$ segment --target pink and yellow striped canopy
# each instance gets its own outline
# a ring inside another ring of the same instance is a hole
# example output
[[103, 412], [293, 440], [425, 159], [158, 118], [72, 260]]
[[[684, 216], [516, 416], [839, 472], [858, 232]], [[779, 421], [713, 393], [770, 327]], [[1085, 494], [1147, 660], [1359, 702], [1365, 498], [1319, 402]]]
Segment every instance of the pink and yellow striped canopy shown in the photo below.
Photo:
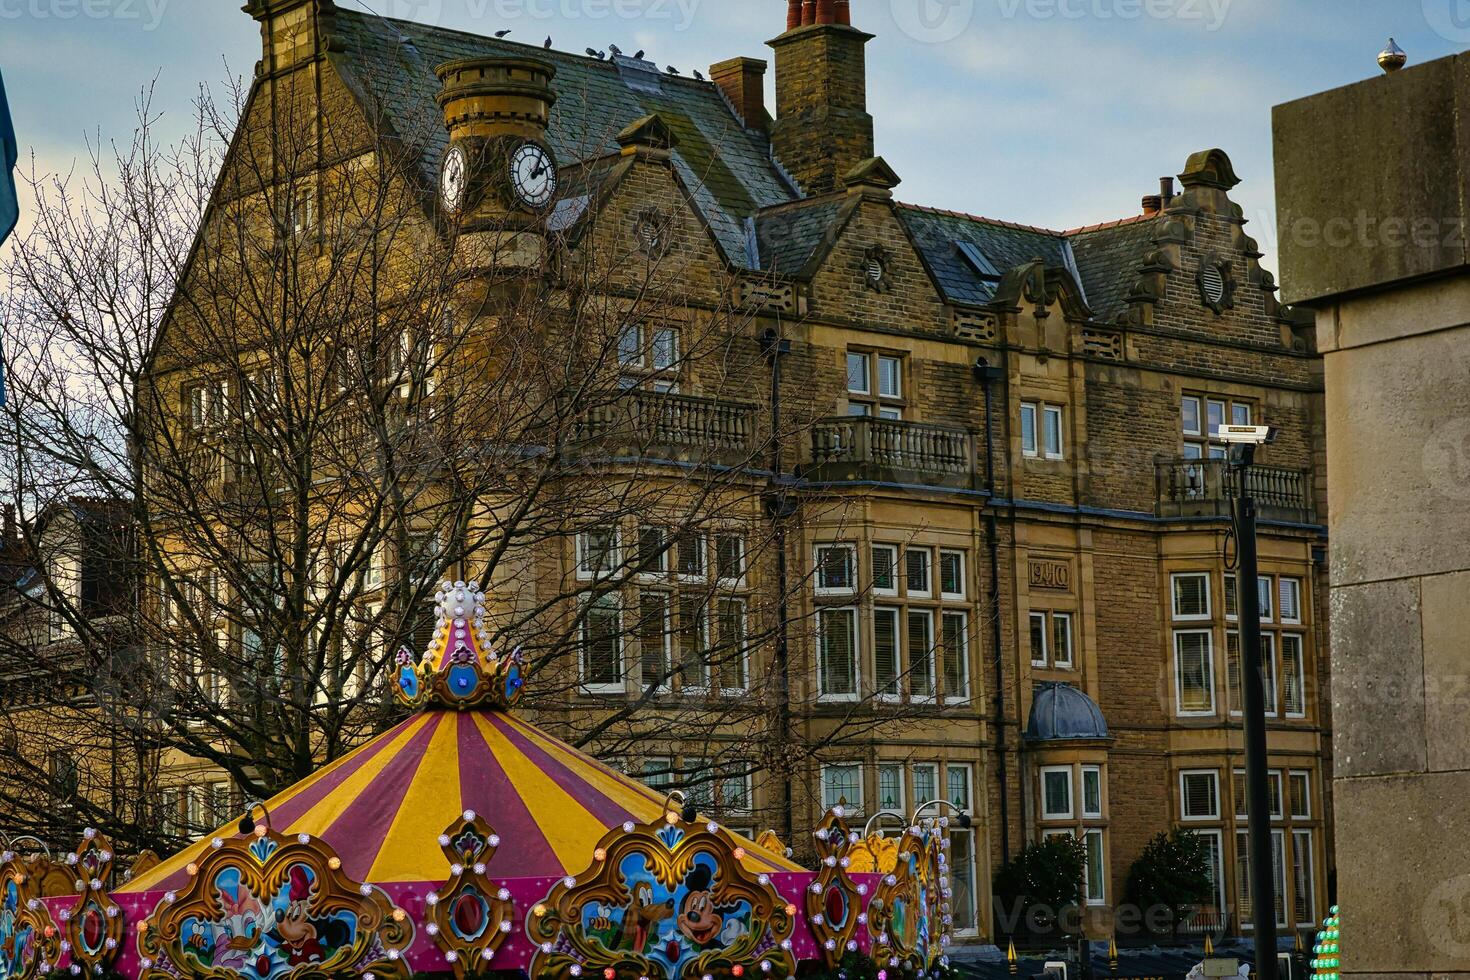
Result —
[[[597, 844], [607, 831], [628, 821], [647, 823], [663, 819], [665, 796], [596, 761], [518, 718], [498, 712], [421, 712], [267, 802], [272, 829], [289, 836], [304, 833], [323, 839], [341, 857], [344, 871], [355, 880], [376, 884], [443, 882], [449, 875], [449, 866], [437, 837], [467, 808], [483, 815], [503, 840], [487, 871], [496, 880], [581, 874], [591, 865]], [[188, 881], [186, 867], [201, 858], [213, 836], [236, 837], [238, 829], [234, 825], [204, 839], [117, 890], [119, 896], [180, 888]], [[746, 841], [745, 865], [758, 872], [802, 871], [801, 867]]]

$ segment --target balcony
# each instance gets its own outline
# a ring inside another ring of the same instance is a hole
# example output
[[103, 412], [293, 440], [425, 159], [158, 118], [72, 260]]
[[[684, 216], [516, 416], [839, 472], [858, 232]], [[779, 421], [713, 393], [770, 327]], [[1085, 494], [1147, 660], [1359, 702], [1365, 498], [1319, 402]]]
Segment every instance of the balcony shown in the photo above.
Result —
[[[1230, 517], [1239, 476], [1231, 472], [1227, 461], [1218, 459], [1159, 459], [1156, 463], [1157, 512], [1159, 517]], [[1248, 490], [1256, 502], [1260, 519], [1298, 523], [1316, 523], [1311, 472], [1307, 470], [1256, 465], [1245, 473]]]
[[599, 443], [601, 450], [613, 455], [644, 456], [659, 455], [685, 462], [695, 461], [733, 465], [756, 461], [758, 406], [672, 393], [629, 391], [621, 397], [589, 408], [579, 425], [579, 437], [585, 442]]
[[982, 483], [974, 433], [961, 428], [867, 417], [843, 417], [822, 420], [813, 429], [810, 461], [802, 474], [815, 482], [878, 482], [980, 490]]

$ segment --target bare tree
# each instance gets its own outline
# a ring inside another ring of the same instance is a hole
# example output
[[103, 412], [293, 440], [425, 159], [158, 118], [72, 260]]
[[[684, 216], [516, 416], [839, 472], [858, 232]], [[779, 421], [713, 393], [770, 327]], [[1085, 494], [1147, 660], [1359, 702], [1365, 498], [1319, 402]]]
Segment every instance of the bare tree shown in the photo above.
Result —
[[[677, 757], [666, 780], [729, 810], [748, 809], [747, 776], [767, 780], [770, 811], [746, 815], [751, 825], [789, 825], [793, 778], [832, 747], [874, 738], [910, 711], [860, 695], [812, 727], [792, 722], [817, 699], [813, 669], [777, 651], [811, 649], [812, 627], [788, 612], [807, 583], [795, 546], [802, 521], [833, 518], [836, 504], [807, 493], [800, 513], [786, 509], [789, 458], [773, 451], [768, 375], [753, 311], [737, 303], [736, 272], [716, 268], [693, 278], [702, 228], [669, 179], [656, 233], [628, 235], [627, 202], [608, 200], [547, 231], [535, 267], [437, 214], [419, 162], [431, 133], [391, 130], [361, 98], [260, 81], [219, 101], [203, 91], [191, 136], [163, 147], [146, 93], [133, 141], [110, 151], [96, 146], [85, 175], [32, 175], [35, 229], [15, 244], [0, 328], [12, 390], [3, 417], [5, 491], [17, 508], [28, 583], [5, 596], [9, 627], [0, 631], [0, 673], [6, 680], [8, 743], [0, 754], [0, 812], [13, 828], [60, 835], [83, 823], [104, 825], [122, 848], [165, 848], [227, 816], [224, 798], [186, 816], [166, 783], [227, 780], [237, 800], [269, 797], [397, 720], [383, 681], [399, 646], [423, 650], [434, 625], [430, 600], [442, 579], [483, 582], [498, 647], [523, 647], [534, 667], [529, 710], [578, 745], [621, 765], [653, 755]], [[121, 516], [107, 571], [119, 592], [101, 616], [46, 536], [47, 516], [83, 502]], [[593, 159], [566, 172], [564, 185], [596, 188], [616, 161]], [[781, 443], [794, 446], [814, 412], [799, 406], [782, 420]]]

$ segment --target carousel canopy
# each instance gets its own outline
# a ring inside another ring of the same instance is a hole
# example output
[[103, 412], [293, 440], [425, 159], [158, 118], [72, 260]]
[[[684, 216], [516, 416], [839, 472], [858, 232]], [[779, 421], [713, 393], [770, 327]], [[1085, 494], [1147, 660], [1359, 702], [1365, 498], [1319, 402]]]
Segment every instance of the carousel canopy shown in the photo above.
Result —
[[[291, 837], [304, 834], [328, 841], [352, 879], [377, 884], [441, 882], [451, 868], [437, 836], [465, 810], [483, 815], [507, 844], [489, 863], [488, 874], [502, 880], [579, 874], [603, 836], [617, 826], [661, 821], [667, 797], [593, 759], [510, 713], [522, 694], [521, 655], [490, 652], [482, 620], [484, 596], [472, 585], [448, 582], [436, 597], [439, 623], [429, 649], [417, 660], [405, 650], [398, 655], [394, 689], [401, 703], [418, 710], [412, 717], [264, 804], [272, 831]], [[120, 896], [181, 888], [188, 880], [188, 868], [212, 849], [214, 839], [239, 837], [238, 827], [228, 826], [140, 876], [116, 892]], [[779, 855], [748, 843], [743, 861], [754, 873], [804, 870]]]

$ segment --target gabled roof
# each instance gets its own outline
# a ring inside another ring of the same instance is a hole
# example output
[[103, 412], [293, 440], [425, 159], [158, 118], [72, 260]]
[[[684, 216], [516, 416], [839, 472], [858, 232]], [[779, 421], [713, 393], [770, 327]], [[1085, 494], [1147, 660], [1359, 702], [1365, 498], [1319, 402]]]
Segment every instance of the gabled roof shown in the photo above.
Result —
[[1138, 277], [1138, 269], [1158, 234], [1161, 216], [1142, 216], [1138, 218], [1082, 229], [1069, 234], [1089, 303], [1099, 320], [1110, 322], [1127, 309], [1126, 297]]
[[983, 305], [993, 298], [1000, 277], [983, 275], [965, 255], [959, 243], [967, 242], [974, 246], [1000, 274], [1038, 258], [1050, 266], [1073, 268], [1066, 239], [1058, 233], [1044, 229], [954, 212], [904, 204], [899, 206], [898, 213], [948, 302], [966, 305]]
[[448, 138], [436, 97], [441, 87], [434, 69], [445, 62], [472, 57], [531, 56], [556, 67], [553, 85], [558, 96], [546, 136], [562, 167], [619, 153], [618, 134], [631, 124], [656, 113], [678, 142], [671, 152], [674, 167], [731, 264], [747, 266], [745, 220], [762, 208], [794, 200], [797, 195], [772, 162], [766, 136], [745, 129], [715, 84], [661, 74], [653, 64], [619, 56], [607, 61], [339, 8], [335, 16], [333, 62], [348, 83], [415, 156], [425, 183], [434, 183]]
[[847, 208], [852, 202], [845, 194], [833, 194], [765, 211], [756, 218], [756, 232], [760, 269], [782, 276], [803, 277], [809, 274], [811, 264], [827, 251], [836, 238], [850, 212]]

